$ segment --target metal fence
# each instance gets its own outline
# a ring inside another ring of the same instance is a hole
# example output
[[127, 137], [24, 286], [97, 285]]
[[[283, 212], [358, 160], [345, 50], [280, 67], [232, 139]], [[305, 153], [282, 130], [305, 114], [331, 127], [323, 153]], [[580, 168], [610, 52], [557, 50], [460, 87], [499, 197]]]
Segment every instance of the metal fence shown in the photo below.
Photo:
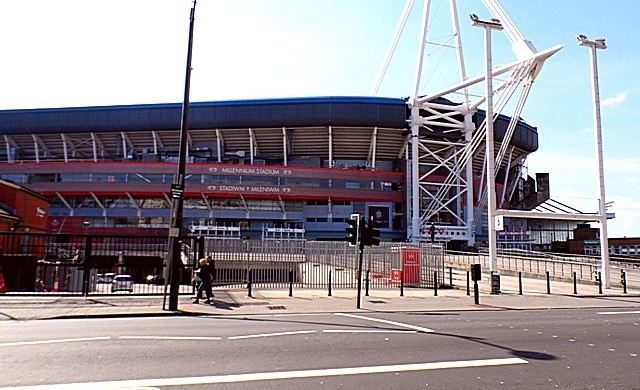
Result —
[[[522, 273], [530, 277], [545, 277], [548, 271], [550, 277], [557, 280], [571, 280], [575, 276], [577, 280], [583, 283], [594, 283], [598, 281], [598, 274], [602, 272], [600, 256], [594, 256], [530, 251], [512, 249], [498, 249], [497, 262], [499, 273], [512, 275]], [[635, 258], [610, 256], [612, 285], [623, 285], [622, 277], [619, 278], [615, 275], [624, 275], [627, 279], [623, 282], [631, 286], [640, 286], [640, 262]], [[447, 267], [452, 267], [458, 270], [468, 270], [471, 264], [480, 264], [486, 273], [489, 269], [489, 255], [485, 253], [473, 253], [452, 251], [448, 250], [443, 261]]]
[[[298, 288], [346, 288], [356, 288], [359, 265], [359, 254], [356, 247], [350, 246], [345, 242], [330, 242], [295, 240], [272, 240], [250, 241], [207, 239], [205, 245], [205, 252], [211, 255], [216, 265], [215, 286], [243, 287], [251, 282], [253, 286], [264, 288], [284, 288], [291, 284]], [[362, 277], [368, 281], [370, 288], [399, 288], [403, 278], [405, 286], [424, 287], [434, 287], [435, 273], [439, 271], [438, 282], [443, 284], [444, 252], [442, 246], [397, 244], [384, 243], [377, 247], [366, 247], [363, 254]]]
[[[597, 274], [597, 265], [590, 261], [576, 261], [570, 258], [548, 253], [513, 250], [498, 250], [497, 262], [499, 273], [514, 273], [521, 272], [533, 275], [545, 275], [547, 271], [553, 277], [557, 279], [569, 279], [573, 277], [574, 271], [578, 279], [587, 280], [592, 280]], [[449, 265], [468, 268], [467, 266], [471, 264], [480, 264], [483, 270], [489, 270], [489, 255], [485, 253], [471, 253], [451, 251], [447, 251], [445, 258], [445, 263]]]
[[[132, 292], [136, 294], [161, 294], [164, 290], [164, 267], [167, 250], [167, 237], [116, 235], [85, 235], [21, 233], [0, 233], [0, 269], [9, 293], [85, 295], [119, 294]], [[194, 290], [190, 287], [191, 272], [183, 272], [181, 276], [181, 293], [190, 293]], [[121, 276], [117, 280], [123, 279], [123, 283], [112, 283], [117, 274]], [[185, 259], [186, 265], [191, 257], [187, 253]]]
[[[0, 271], [10, 294], [102, 295], [119, 294], [161, 294], [165, 292], [165, 279], [168, 238], [163, 236], [91, 235], [0, 233]], [[195, 291], [191, 281], [198, 259], [210, 254], [215, 262], [215, 289], [248, 288], [249, 284], [258, 288], [323, 288], [349, 289], [357, 287], [360, 257], [357, 249], [345, 242], [331, 242], [296, 240], [255, 240], [221, 239], [187, 236], [182, 238], [182, 267], [180, 271], [180, 294], [191, 294]], [[470, 264], [480, 264], [486, 273], [489, 269], [489, 254], [450, 251], [440, 245], [397, 243], [381, 243], [381, 246], [365, 247], [362, 258], [362, 281], [371, 289], [390, 289], [404, 287], [430, 288], [462, 285]], [[497, 261], [500, 274], [519, 273], [544, 276], [547, 272], [555, 279], [571, 279], [575, 271], [577, 278], [584, 282], [595, 282], [600, 266], [600, 258], [593, 256], [583, 256], [514, 250], [499, 250]], [[612, 267], [627, 271], [630, 286], [640, 278], [637, 260], [611, 257]], [[120, 284], [113, 282], [114, 278], [131, 280]]]
[[[168, 237], [112, 235], [92, 235], [0, 233], [0, 269], [10, 294], [102, 295], [107, 294], [162, 294], [165, 290], [165, 268], [168, 245]], [[298, 240], [269, 240], [207, 239], [189, 236], [182, 238], [182, 268], [180, 272], [180, 294], [192, 294], [194, 290], [191, 281], [198, 258], [211, 255], [215, 262], [215, 288], [247, 288], [249, 283], [259, 288], [344, 288], [356, 288], [360, 258], [357, 249], [344, 242], [325, 242]], [[433, 287], [436, 282], [441, 286], [446, 284], [443, 247], [436, 245], [421, 245], [384, 243], [378, 247], [365, 247], [362, 258], [362, 277], [371, 289], [399, 288], [402, 282], [406, 287]]]

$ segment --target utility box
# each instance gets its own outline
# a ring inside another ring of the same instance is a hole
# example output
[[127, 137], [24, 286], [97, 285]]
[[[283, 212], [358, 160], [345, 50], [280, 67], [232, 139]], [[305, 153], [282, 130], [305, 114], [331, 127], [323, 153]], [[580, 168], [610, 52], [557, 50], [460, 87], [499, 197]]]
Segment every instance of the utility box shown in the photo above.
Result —
[[471, 267], [471, 277], [473, 281], [480, 281], [481, 279], [481, 265], [479, 264], [472, 264]]
[[500, 294], [500, 275], [496, 272], [491, 272], [491, 294]]

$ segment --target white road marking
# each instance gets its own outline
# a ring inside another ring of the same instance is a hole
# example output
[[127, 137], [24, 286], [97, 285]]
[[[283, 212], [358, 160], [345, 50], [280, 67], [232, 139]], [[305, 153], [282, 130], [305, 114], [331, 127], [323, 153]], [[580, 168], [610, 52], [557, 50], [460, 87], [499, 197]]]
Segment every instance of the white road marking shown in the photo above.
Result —
[[601, 315], [611, 315], [630, 314], [640, 314], [640, 311], [620, 311], [616, 312], [599, 312], [596, 314]]
[[392, 373], [460, 368], [471, 368], [525, 364], [529, 361], [518, 358], [502, 358], [500, 359], [490, 359], [421, 363], [393, 365], [304, 370], [223, 375], [204, 376], [196, 377], [146, 379], [114, 381], [77, 383], [2, 388], [6, 390], [50, 390], [63, 388], [67, 390], [91, 390], [116, 389], [140, 387], [183, 386], [228, 383], [305, 378]]
[[0, 343], [0, 347], [11, 346], [36, 345], [45, 344], [63, 343], [78, 342], [91, 341], [104, 340], [108, 340], [112, 338], [107, 336], [108, 337], [97, 337], [85, 338], [63, 339], [57, 339], [34, 341], [12, 342], [4, 343]]
[[334, 329], [332, 330], [323, 330], [323, 333], [392, 333], [409, 334], [413, 334], [417, 333], [417, 331], [411, 330], [364, 330], [342, 329]]
[[318, 331], [314, 330], [310, 330], [308, 331], [299, 331], [283, 332], [275, 333], [257, 334], [249, 335], [235, 336], [231, 336], [227, 338], [230, 340], [243, 339], [254, 338], [265, 337], [269, 337], [289, 335], [304, 334], [315, 333]]
[[344, 313], [334, 313], [337, 315], [355, 318], [371, 321], [384, 323], [401, 327], [418, 331], [418, 332], [431, 333], [435, 331], [432, 329], [417, 326], [398, 322], [375, 318], [352, 314]]
[[221, 340], [221, 337], [216, 337], [194, 336], [119, 336], [118, 339], [130, 339], [153, 340]]
[[39, 323], [45, 323], [45, 321], [55, 321], [56, 323], [71, 322], [80, 322], [84, 323], [93, 322], [122, 322], [133, 321], [137, 322], [146, 321], [160, 321], [168, 319], [183, 319], [192, 320], [194, 317], [176, 315], [177, 316], [169, 315], [165, 315], [161, 316], [154, 316], [144, 317], [144, 316], [103, 318], [57, 318], [38, 320], [29, 320], [24, 322]]

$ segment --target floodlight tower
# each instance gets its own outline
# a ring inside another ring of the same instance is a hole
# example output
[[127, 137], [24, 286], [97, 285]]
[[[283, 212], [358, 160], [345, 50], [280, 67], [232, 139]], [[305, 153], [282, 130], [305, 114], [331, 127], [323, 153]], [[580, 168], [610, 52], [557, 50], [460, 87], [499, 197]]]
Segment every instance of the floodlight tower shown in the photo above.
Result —
[[609, 249], [607, 231], [607, 219], [605, 193], [604, 175], [602, 145], [601, 124], [597, 59], [596, 49], [606, 49], [605, 38], [597, 38], [592, 42], [584, 35], [581, 34], [576, 37], [580, 46], [584, 46], [590, 49], [593, 101], [594, 129], [596, 156], [598, 164], [599, 198], [600, 243], [601, 251], [601, 266], [603, 282], [605, 288], [610, 288], [610, 272]]

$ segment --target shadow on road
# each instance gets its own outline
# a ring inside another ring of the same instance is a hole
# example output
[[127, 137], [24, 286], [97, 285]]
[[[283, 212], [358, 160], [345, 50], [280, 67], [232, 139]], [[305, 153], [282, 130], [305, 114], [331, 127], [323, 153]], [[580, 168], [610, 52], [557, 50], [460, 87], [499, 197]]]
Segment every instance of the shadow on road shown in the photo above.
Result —
[[508, 352], [512, 355], [524, 359], [533, 360], [550, 361], [559, 359], [555, 356], [541, 352], [533, 351], [518, 350], [514, 349], [504, 346], [489, 342], [482, 338], [445, 333], [439, 332], [429, 333], [433, 335], [438, 335], [457, 338], [477, 343], [495, 348], [504, 350]]

